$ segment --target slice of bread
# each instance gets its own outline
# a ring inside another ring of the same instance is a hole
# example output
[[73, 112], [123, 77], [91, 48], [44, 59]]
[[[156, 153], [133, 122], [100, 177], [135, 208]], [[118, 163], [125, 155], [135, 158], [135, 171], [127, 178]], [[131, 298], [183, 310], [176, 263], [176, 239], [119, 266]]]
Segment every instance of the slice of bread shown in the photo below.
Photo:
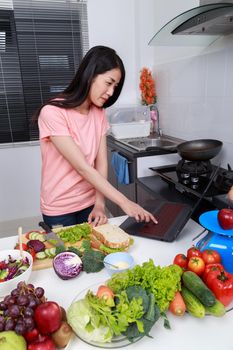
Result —
[[130, 236], [124, 231], [116, 225], [106, 224], [105, 224], [93, 228], [92, 232], [102, 243], [108, 247], [113, 248], [127, 248], [130, 244]]

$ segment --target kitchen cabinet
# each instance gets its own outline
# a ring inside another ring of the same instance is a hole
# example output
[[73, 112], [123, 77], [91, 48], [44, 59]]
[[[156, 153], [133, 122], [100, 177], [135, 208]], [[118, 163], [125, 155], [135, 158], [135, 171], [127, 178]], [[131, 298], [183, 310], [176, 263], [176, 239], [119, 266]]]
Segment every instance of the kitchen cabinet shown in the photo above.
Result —
[[[125, 145], [119, 140], [114, 139], [112, 136], [107, 136], [107, 146], [108, 168], [108, 179], [111, 184], [128, 198], [133, 201], [143, 206], [145, 205], [148, 199], [148, 195], [146, 192], [142, 192], [137, 185], [137, 181], [138, 177], [153, 175], [155, 173], [148, 169], [151, 166], [161, 166], [175, 163], [177, 158], [178, 157], [176, 153], [167, 152], [166, 150], [156, 149], [148, 151], [136, 151], [128, 146]], [[114, 152], [118, 152], [128, 160], [130, 180], [130, 185], [125, 185], [118, 183], [114, 170], [111, 164], [112, 154]], [[116, 204], [107, 199], [106, 202], [106, 206], [107, 208], [113, 216], [120, 216], [125, 214]], [[153, 199], [157, 193], [151, 192], [149, 200]]]
[[144, 189], [143, 187], [138, 184], [137, 185], [137, 203], [142, 206], [146, 206], [150, 204], [154, 199], [155, 197], [155, 193], [150, 193], [149, 191]]
[[[107, 150], [108, 164], [108, 179], [109, 181], [112, 185], [114, 187], [126, 196], [126, 197], [135, 202], [137, 201], [136, 197], [135, 170], [135, 159], [128, 154], [125, 154], [123, 150], [118, 147], [116, 145], [109, 143], [108, 146]], [[118, 152], [128, 160], [130, 179], [130, 184], [126, 185], [118, 183], [114, 170], [111, 164], [112, 154], [114, 152]], [[107, 199], [106, 202], [106, 206], [107, 208], [113, 216], [120, 216], [125, 214], [116, 204]]]

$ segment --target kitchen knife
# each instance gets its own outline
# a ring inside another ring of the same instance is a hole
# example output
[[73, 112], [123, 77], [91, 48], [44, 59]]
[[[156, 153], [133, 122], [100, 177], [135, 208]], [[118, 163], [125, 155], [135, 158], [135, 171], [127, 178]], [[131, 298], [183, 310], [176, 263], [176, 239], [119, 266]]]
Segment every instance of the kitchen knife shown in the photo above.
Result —
[[47, 224], [43, 222], [39, 222], [39, 224], [38, 225], [44, 229], [46, 233], [45, 236], [46, 241], [47, 241], [53, 245], [57, 247], [58, 246], [63, 246], [64, 248], [64, 242], [53, 232]]

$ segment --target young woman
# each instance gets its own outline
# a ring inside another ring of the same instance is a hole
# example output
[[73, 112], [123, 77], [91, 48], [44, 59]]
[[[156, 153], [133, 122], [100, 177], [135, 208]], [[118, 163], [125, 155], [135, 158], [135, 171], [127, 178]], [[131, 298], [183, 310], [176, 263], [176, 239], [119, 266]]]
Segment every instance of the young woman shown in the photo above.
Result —
[[131, 201], [113, 187], [107, 180], [107, 160], [106, 133], [109, 126], [105, 116], [105, 108], [111, 106], [118, 98], [122, 89], [125, 77], [125, 69], [122, 61], [113, 49], [103, 46], [96, 46], [89, 50], [83, 59], [72, 82], [62, 93], [42, 106], [37, 113], [40, 135], [42, 159], [41, 208], [44, 222], [51, 227], [57, 225], [68, 226], [87, 221], [95, 226], [106, 223], [107, 219], [105, 211], [105, 197], [116, 203], [128, 216], [133, 217], [138, 221], [157, 221], [151, 214], [135, 203]]

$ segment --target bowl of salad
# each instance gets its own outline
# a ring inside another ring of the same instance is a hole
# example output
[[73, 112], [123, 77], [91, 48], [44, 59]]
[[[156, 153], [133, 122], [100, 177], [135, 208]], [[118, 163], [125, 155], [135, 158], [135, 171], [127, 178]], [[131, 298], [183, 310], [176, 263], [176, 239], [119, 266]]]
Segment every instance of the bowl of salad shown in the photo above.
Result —
[[4, 296], [9, 294], [16, 287], [19, 282], [24, 281], [27, 283], [31, 274], [33, 262], [33, 259], [30, 253], [26, 251], [22, 252], [23, 256], [20, 255], [20, 250], [14, 249], [10, 250], [4, 250], [0, 251], [0, 298], [4, 297]]

